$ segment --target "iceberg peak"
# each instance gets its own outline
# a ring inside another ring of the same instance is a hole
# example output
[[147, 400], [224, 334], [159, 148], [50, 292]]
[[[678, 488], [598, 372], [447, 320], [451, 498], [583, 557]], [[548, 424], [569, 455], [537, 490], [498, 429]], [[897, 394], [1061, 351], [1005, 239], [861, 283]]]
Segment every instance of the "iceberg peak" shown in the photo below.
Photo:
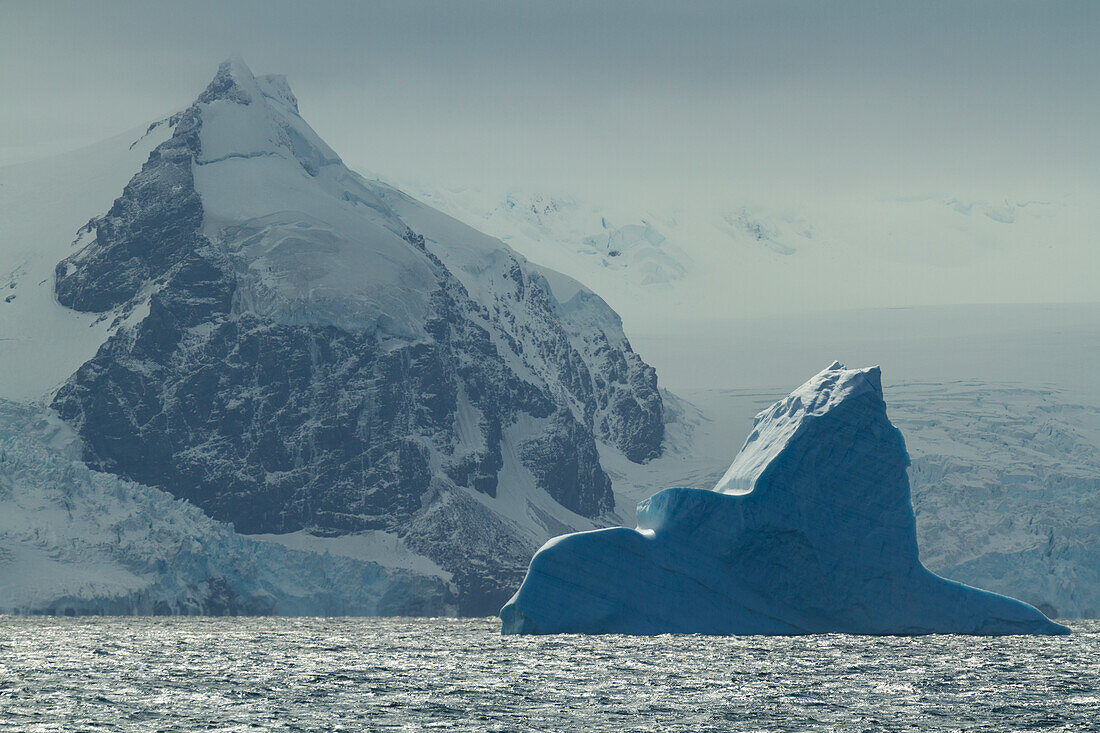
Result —
[[[830, 439], [831, 432], [838, 438], [850, 437], [857, 426], [867, 429], [880, 439], [873, 448], [880, 464], [888, 457], [888, 466], [894, 470], [887, 483], [897, 485], [904, 479], [909, 460], [901, 435], [888, 421], [881, 383], [881, 369], [876, 366], [859, 369], [849, 369], [836, 361], [795, 390], [787, 397], [757, 415], [750, 435], [724, 475], [714, 487], [715, 492], [741, 494], [753, 490], [766, 468], [773, 466], [784, 453], [793, 450], [796, 441]], [[843, 459], [821, 467], [823, 472], [843, 480], [855, 456], [847, 453]], [[909, 502], [908, 489], [903, 500]]]

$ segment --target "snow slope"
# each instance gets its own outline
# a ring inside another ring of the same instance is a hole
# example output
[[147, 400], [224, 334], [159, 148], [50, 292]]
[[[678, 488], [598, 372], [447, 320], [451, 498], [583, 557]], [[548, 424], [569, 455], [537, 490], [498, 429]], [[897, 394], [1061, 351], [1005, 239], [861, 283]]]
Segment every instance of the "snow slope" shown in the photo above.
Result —
[[1070, 633], [1029, 605], [934, 576], [920, 564], [906, 470], [909, 460], [901, 435], [887, 418], [878, 368], [848, 370], [836, 362], [758, 416], [748, 439], [713, 491], [676, 488], [657, 493], [638, 506], [638, 529], [615, 528], [554, 538], [536, 554], [521, 588], [501, 611], [503, 633], [695, 633], [776, 634], [836, 632], [886, 634], [957, 633], [981, 634]]
[[422, 558], [416, 564], [380, 552], [352, 560], [348, 553], [304, 552], [235, 535], [231, 526], [208, 519], [196, 508], [161, 491], [89, 469], [79, 461], [79, 440], [54, 414], [0, 400], [0, 613], [108, 614], [444, 615], [454, 613], [454, 593], [447, 576]]
[[[956, 195], [917, 195], [894, 199], [819, 190], [815, 195], [761, 200], [739, 199], [719, 189], [704, 197], [662, 190], [660, 180], [653, 180], [649, 196], [633, 193], [628, 201], [614, 193], [549, 192], [531, 184], [506, 190], [400, 180], [401, 187], [437, 208], [503, 240], [527, 256], [586, 283], [600, 293], [624, 319], [631, 334], [648, 332], [675, 337], [680, 324], [699, 316], [743, 318], [857, 308], [997, 303], [1096, 302], [1092, 274], [1100, 270], [1100, 249], [1095, 246], [1100, 217], [1097, 193], [1078, 189], [1072, 195], [963, 197]], [[783, 283], [782, 297], [777, 297], [776, 283]]]
[[53, 282], [55, 265], [81, 245], [82, 226], [108, 207], [152, 150], [171, 134], [165, 123], [148, 130], [138, 129], [84, 149], [46, 160], [0, 168], [0, 397], [12, 400], [36, 399], [68, 378], [80, 364], [90, 359], [112, 331], [113, 321], [93, 314], [75, 312], [58, 304], [54, 295]]

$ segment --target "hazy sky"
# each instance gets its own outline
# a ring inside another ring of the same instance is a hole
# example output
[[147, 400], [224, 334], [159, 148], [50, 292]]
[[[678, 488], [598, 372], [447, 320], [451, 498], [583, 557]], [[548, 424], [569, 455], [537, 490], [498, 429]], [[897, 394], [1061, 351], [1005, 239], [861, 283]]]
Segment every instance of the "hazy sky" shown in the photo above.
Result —
[[893, 194], [968, 191], [1024, 195], [1095, 187], [1100, 178], [1100, 42], [1100, 2], [1086, 2], [665, 2], [488, 3], [484, 2], [53, 2], [0, 0], [0, 164], [33, 158], [95, 142], [185, 106], [202, 90], [223, 58], [239, 52], [256, 73], [286, 73], [299, 99], [302, 114], [348, 163], [395, 179], [416, 178], [483, 185], [533, 182], [575, 188], [861, 188]]

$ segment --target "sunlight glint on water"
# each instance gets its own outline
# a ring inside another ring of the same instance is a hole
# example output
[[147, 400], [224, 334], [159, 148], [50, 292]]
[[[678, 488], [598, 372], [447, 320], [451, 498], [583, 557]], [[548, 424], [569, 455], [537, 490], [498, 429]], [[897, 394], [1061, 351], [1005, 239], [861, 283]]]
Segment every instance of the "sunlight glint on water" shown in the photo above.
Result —
[[793, 637], [602, 636], [500, 637], [496, 619], [68, 619], [0, 617], [0, 731], [73, 730], [454, 730], [946, 730], [1097, 730], [1100, 717], [1100, 621], [1074, 622], [1070, 637], [859, 637], [836, 635]]

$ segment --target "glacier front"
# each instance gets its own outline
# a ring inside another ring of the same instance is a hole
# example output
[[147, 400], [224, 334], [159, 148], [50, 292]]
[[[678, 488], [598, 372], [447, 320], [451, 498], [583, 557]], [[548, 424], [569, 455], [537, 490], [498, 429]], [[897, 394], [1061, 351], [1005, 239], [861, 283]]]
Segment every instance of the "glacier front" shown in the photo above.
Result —
[[418, 563], [393, 551], [356, 556], [346, 545], [377, 543], [377, 536], [347, 535], [341, 538], [247, 537], [204, 515], [199, 509], [160, 490], [88, 468], [80, 459], [81, 439], [48, 409], [0, 400], [0, 614], [93, 615], [268, 615], [301, 616], [454, 615], [457, 610], [451, 576], [422, 558]]
[[879, 368], [847, 369], [836, 362], [758, 416], [747, 441], [713, 491], [677, 487], [661, 491], [638, 505], [637, 529], [615, 528], [566, 535], [549, 541], [535, 554], [521, 588], [500, 612], [503, 633], [758, 634], [845, 633], [884, 634], [1063, 634], [1069, 631], [1025, 603], [950, 581], [928, 571], [920, 562], [906, 469], [910, 460], [900, 433], [887, 418]]

